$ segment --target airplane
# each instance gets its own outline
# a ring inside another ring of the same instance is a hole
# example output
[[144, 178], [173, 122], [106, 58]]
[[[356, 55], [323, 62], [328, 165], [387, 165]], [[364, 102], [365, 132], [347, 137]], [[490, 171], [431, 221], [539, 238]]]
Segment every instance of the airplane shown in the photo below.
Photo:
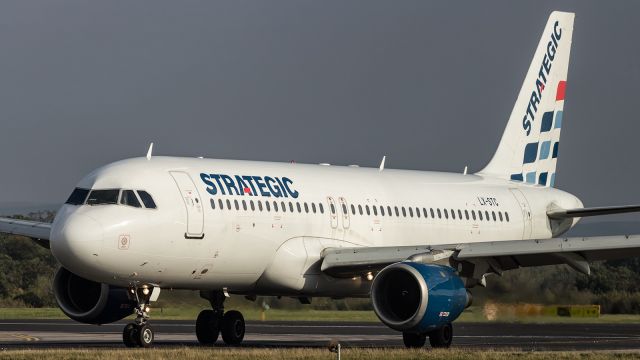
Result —
[[450, 347], [453, 337], [452, 323], [472, 302], [471, 288], [486, 285], [488, 276], [523, 267], [565, 264], [580, 272], [590, 274], [589, 262], [640, 256], [640, 235], [573, 238], [560, 237], [583, 217], [640, 211], [639, 205], [586, 208], [578, 197], [554, 187], [574, 18], [574, 13], [551, 12], [494, 157], [476, 174], [386, 169], [383, 161], [379, 168], [154, 156], [150, 146], [147, 156], [123, 160], [103, 166], [81, 179], [51, 224], [0, 218], [0, 232], [26, 236], [49, 248], [61, 265], [52, 282], [58, 307], [71, 319], [88, 324], [112, 323], [135, 313], [135, 319], [123, 329], [123, 343], [128, 347], [150, 347], [155, 339], [150, 323], [150, 308], [162, 289], [195, 289], [212, 305], [198, 314], [195, 332], [200, 344], [213, 345], [221, 335], [224, 344], [240, 345], [245, 335], [245, 320], [240, 312], [223, 308], [229, 295], [294, 297], [307, 304], [314, 297], [370, 297], [375, 313], [383, 324], [402, 333], [403, 344], [411, 348], [425, 346], [427, 338], [432, 347]]

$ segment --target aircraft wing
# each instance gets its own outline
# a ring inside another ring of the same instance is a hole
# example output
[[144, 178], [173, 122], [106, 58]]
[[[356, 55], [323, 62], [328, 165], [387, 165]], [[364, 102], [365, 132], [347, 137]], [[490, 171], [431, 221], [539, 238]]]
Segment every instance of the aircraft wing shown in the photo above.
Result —
[[321, 255], [322, 260], [321, 271], [336, 277], [349, 277], [379, 270], [390, 264], [405, 260], [430, 263], [439, 262], [447, 264], [454, 263], [471, 266], [474, 278], [480, 278], [486, 273], [498, 273], [515, 268], [560, 264], [567, 264], [576, 270], [586, 274], [590, 273], [589, 262], [594, 261], [627, 258], [640, 256], [640, 235], [618, 235], [612, 236], [558, 238], [531, 240], [500, 241], [428, 246], [369, 247], [353, 248], [326, 248]]
[[51, 223], [38, 222], [34, 221], [22, 220], [7, 218], [0, 218], [0, 233], [16, 235], [21, 235], [32, 239], [42, 246], [49, 248], [49, 243], [51, 227]]
[[566, 209], [556, 209], [548, 211], [547, 214], [548, 218], [558, 219], [582, 217], [628, 213], [633, 212], [640, 212], [640, 205], [627, 205], [623, 206], [595, 207], [588, 208]]

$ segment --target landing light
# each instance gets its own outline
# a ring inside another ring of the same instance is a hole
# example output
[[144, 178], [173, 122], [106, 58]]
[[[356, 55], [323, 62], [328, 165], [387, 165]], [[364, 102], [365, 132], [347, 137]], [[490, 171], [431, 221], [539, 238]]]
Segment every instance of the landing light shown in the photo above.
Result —
[[150, 291], [148, 287], [144, 287], [142, 291], [145, 296], [149, 294], [150, 292]]
[[370, 272], [369, 271], [366, 275], [366, 279], [369, 281], [373, 280], [373, 274]]

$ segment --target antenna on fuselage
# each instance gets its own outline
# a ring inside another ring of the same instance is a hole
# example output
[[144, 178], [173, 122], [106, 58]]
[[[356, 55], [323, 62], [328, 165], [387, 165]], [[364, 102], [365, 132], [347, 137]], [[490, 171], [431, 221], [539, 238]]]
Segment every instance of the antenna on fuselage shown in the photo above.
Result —
[[386, 156], [387, 155], [383, 156], [381, 163], [379, 167], [379, 171], [383, 171], [385, 166]]
[[464, 168], [463, 175], [467, 175], [468, 167], [469, 166], [465, 166]]
[[152, 156], [153, 149], [153, 145], [154, 145], [152, 141], [149, 146], [149, 148], [146, 155], [147, 160], [150, 160]]

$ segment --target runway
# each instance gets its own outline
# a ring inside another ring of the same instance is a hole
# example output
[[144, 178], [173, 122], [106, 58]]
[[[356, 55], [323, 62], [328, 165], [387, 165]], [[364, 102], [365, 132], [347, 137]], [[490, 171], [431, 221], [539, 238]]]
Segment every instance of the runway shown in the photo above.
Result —
[[[640, 324], [524, 324], [502, 323], [454, 323], [454, 347], [482, 349], [562, 350], [640, 350]], [[389, 329], [380, 323], [352, 322], [247, 322], [247, 330], [243, 347], [322, 347], [332, 340], [338, 340], [343, 346], [356, 347], [402, 347], [401, 334]], [[97, 326], [80, 324], [69, 320], [0, 320], [0, 348], [34, 348], [123, 347], [120, 334], [126, 322]], [[195, 336], [194, 321], [158, 321], [150, 322], [156, 334], [156, 346], [199, 346]], [[223, 346], [220, 338], [217, 345]]]

